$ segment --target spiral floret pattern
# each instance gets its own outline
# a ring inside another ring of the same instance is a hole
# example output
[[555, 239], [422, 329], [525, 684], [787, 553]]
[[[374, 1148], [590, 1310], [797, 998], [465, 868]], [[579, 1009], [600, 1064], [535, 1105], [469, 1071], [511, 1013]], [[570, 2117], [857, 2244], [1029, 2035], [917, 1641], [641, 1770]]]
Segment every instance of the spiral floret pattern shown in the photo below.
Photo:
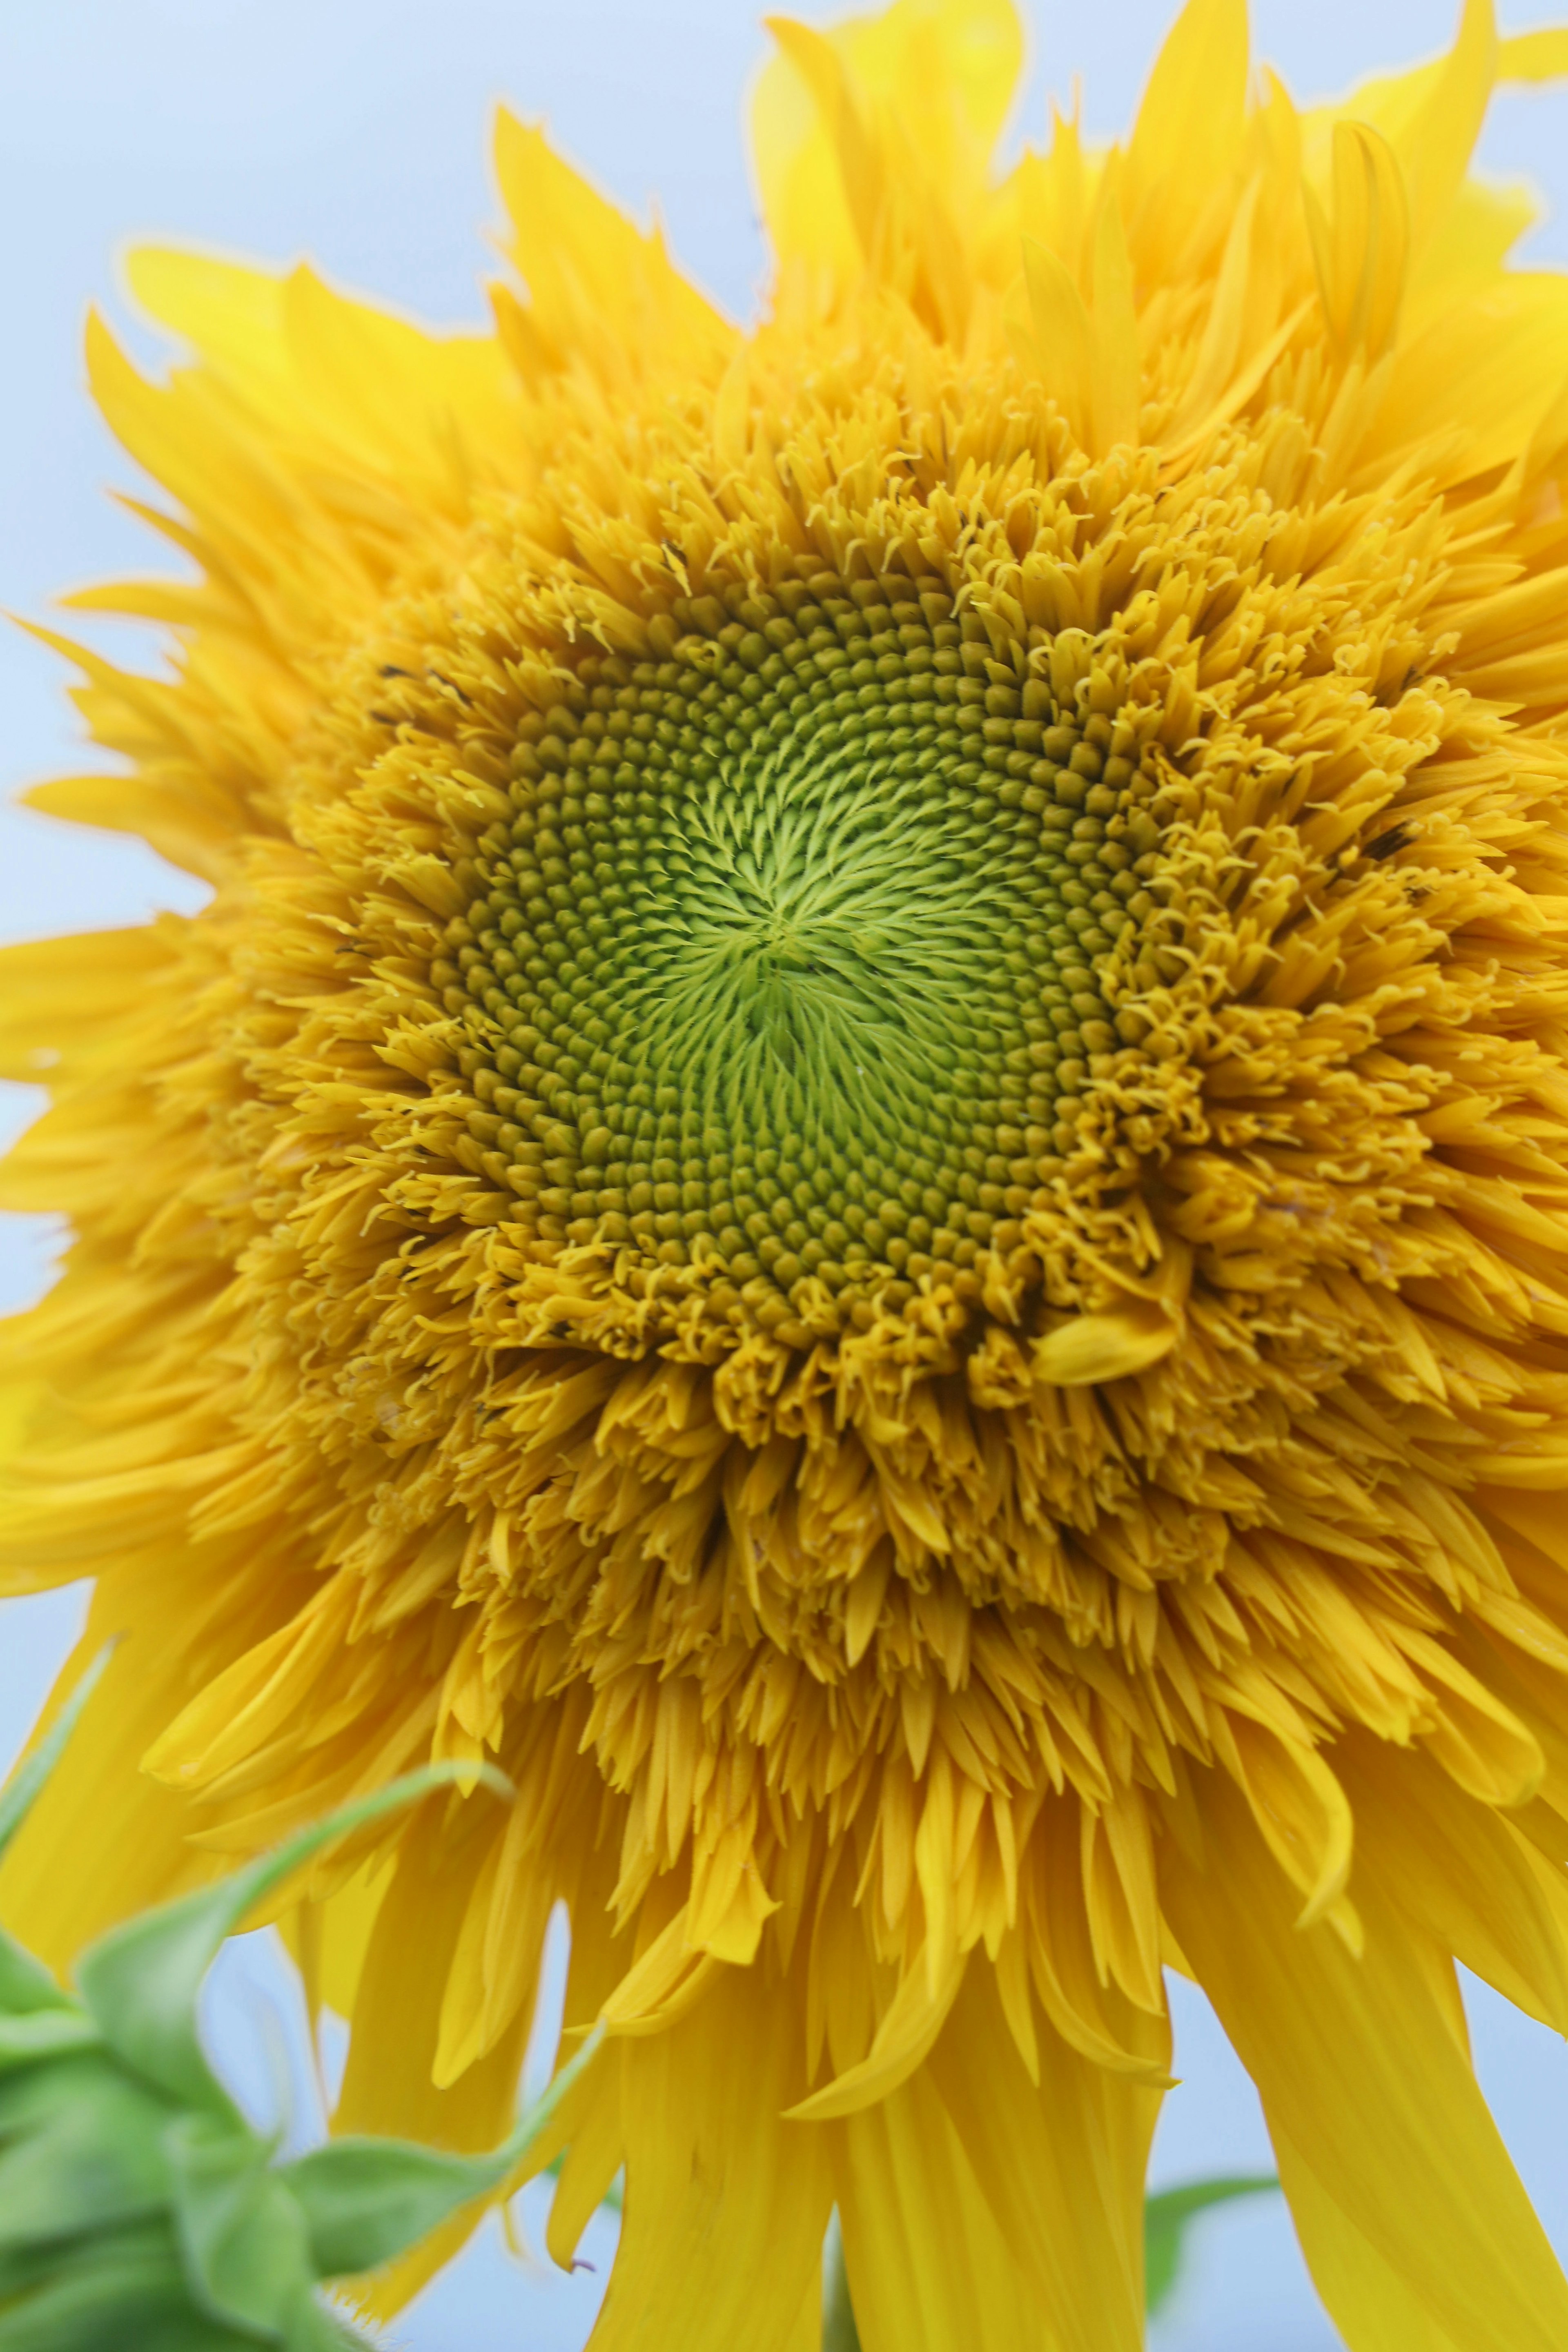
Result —
[[977, 618], [965, 623], [944, 583], [818, 574], [809, 580], [686, 603], [664, 661], [590, 656], [559, 703], [520, 722], [509, 836], [479, 858], [481, 889], [448, 929], [447, 1010], [480, 1009], [493, 1056], [477, 1070], [470, 1133], [546, 1240], [616, 1245], [651, 1264], [704, 1267], [739, 1291], [763, 1322], [879, 1294], [897, 1306], [926, 1275], [972, 1269], [980, 1252], [1017, 1243], [1020, 1218], [1074, 1142], [1071, 1112], [1095, 1066], [1120, 1040], [1097, 974], [1103, 958], [1135, 933], [1157, 843], [1149, 725], [1123, 713], [1118, 676], [1079, 632], [1033, 665], [997, 659]]

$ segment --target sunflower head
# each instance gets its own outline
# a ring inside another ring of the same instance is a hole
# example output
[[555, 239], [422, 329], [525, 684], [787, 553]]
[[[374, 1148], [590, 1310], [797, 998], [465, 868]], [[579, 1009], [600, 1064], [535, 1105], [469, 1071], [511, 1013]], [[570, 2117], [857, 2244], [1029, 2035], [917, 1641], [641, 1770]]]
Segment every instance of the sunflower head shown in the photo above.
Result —
[[[93, 331], [94, 379], [116, 428], [176, 499], [202, 584], [100, 596], [178, 625], [171, 681], [89, 667], [88, 716], [134, 772], [40, 794], [58, 813], [134, 827], [213, 882], [200, 917], [17, 960], [16, 1069], [56, 1055], [61, 1106], [12, 1160], [8, 1200], [68, 1207], [81, 1237], [29, 1340], [49, 1402], [16, 1458], [6, 1534], [16, 1585], [101, 1570], [98, 1622], [132, 1630], [81, 1746], [8, 1870], [12, 1897], [57, 1947], [422, 1757], [500, 1761], [522, 1791], [510, 1817], [458, 1799], [318, 1875], [292, 1928], [309, 1979], [355, 2019], [343, 2117], [481, 2145], [501, 2128], [551, 1906], [573, 1913], [572, 2021], [605, 2015], [617, 2044], [562, 2108], [561, 2254], [623, 2158], [632, 2188], [606, 2340], [649, 2310], [699, 2325], [676, 2256], [742, 2141], [781, 2293], [777, 2344], [809, 2325], [823, 2221], [837, 2201], [868, 2344], [960, 2341], [973, 2315], [910, 2215], [956, 2211], [998, 2281], [990, 2343], [1044, 2308], [1068, 2352], [1138, 2340], [1140, 2172], [1167, 2054], [1163, 1964], [1197, 1971], [1261, 2085], [1308, 2252], [1356, 2343], [1380, 2311], [1506, 2352], [1563, 2340], [1568, 2310], [1455, 2048], [1454, 1956], [1566, 2022], [1563, 1539], [1552, 1496], [1568, 1483], [1564, 799], [1568, 291], [1503, 265], [1526, 211], [1466, 176], [1492, 86], [1559, 69], [1563, 36], [1502, 43], [1475, 0], [1446, 59], [1317, 114], [1250, 80], [1239, 0], [1193, 0], [1169, 38], [1126, 147], [1090, 152], [1068, 121], [1003, 177], [991, 165], [1020, 58], [1006, 0], [908, 0], [826, 36], [784, 22], [753, 109], [758, 176], [779, 265], [766, 316], [742, 332], [530, 131], [502, 117], [496, 151], [521, 287], [498, 287], [492, 336], [435, 339], [295, 277], [144, 255], [138, 295], [197, 355], [154, 386]], [[1398, 2121], [1409, 2063], [1487, 2185], [1467, 2204]], [[758, 2324], [741, 2256], [700, 2317], [717, 2345]], [[48, 1864], [68, 1834], [108, 1857], [62, 1887]], [[1430, 2203], [1414, 2233], [1390, 2199], [1415, 2168]]]

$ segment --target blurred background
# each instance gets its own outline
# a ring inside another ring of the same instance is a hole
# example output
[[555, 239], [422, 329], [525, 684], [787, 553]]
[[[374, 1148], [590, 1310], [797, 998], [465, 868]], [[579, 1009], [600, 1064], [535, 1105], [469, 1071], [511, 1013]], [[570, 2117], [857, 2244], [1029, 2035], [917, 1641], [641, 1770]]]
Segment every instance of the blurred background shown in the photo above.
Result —
[[[145, 488], [89, 405], [80, 354], [84, 312], [97, 302], [145, 365], [165, 355], [122, 294], [119, 261], [128, 246], [153, 238], [283, 265], [307, 254], [331, 279], [440, 324], [479, 323], [498, 207], [486, 156], [490, 109], [502, 97], [641, 220], [657, 211], [684, 267], [735, 317], [752, 312], [766, 261], [743, 150], [743, 98], [768, 41], [749, 0], [0, 0], [0, 305], [6, 356], [0, 376], [0, 609], [47, 621], [51, 594], [106, 576], [166, 568], [169, 553], [105, 493]], [[387, 2335], [408, 2352], [573, 2351], [587, 2336], [615, 2245], [614, 2217], [601, 2214], [582, 2251], [595, 2266], [566, 2278], [540, 2253], [549, 2189], [538, 2184], [517, 2205], [521, 2257], [508, 2252], [495, 2221]], [[1328, 2352], [1340, 2341], [1317, 2303], [1278, 2198], [1222, 2208], [1197, 2226], [1195, 2257], [1151, 2352]], [[0, 939], [116, 926], [200, 904], [200, 887], [133, 844], [53, 823], [8, 804], [0, 808]], [[1116, 135], [1129, 124], [1171, 0], [1024, 0], [1032, 63], [1013, 136], [1043, 137], [1049, 95], [1067, 100], [1080, 76], [1087, 131]], [[1458, 0], [1253, 0], [1255, 49], [1303, 100], [1338, 94], [1369, 73], [1434, 53], [1450, 39]], [[1481, 2078], [1546, 2227], [1568, 2256], [1568, 2052], [1481, 1987], [1466, 1986]], [[252, 2109], [306, 2137], [319, 2123], [297, 1992], [268, 1936], [231, 1945], [210, 1988], [210, 2026], [220, 2060]], [[1258, 2102], [1201, 1996], [1174, 1984], [1178, 2074], [1154, 2149], [1153, 2186], [1271, 2163]], [[62, 663], [9, 625], [0, 632], [0, 793], [84, 764]], [[1523, 249], [1536, 262], [1568, 260], [1568, 89], [1500, 94], [1481, 144], [1483, 170], [1535, 184], [1549, 215]], [[0, 1774], [20, 1746], [81, 1615], [79, 1593], [0, 1603]], [[63, 1238], [47, 1219], [0, 1218], [0, 1313], [19, 1309], [48, 1282]], [[157, 657], [148, 633], [72, 615], [70, 632], [150, 667]], [[564, 1935], [558, 1935], [530, 2062], [535, 2076], [549, 2064]], [[0, 1132], [14, 1135], [41, 1107], [36, 1089], [0, 1087]], [[1505, 30], [1549, 22], [1553, 11], [1518, 0]], [[792, 13], [822, 23], [843, 9], [796, 0]]]

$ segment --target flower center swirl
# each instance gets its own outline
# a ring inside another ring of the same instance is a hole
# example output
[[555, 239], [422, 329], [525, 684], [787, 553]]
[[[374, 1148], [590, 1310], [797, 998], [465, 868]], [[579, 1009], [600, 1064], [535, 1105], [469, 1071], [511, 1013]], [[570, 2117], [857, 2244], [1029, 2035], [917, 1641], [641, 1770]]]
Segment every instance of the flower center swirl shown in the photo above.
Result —
[[878, 1297], [896, 1308], [938, 1267], [951, 1275], [1019, 1240], [1018, 1220], [1075, 1139], [1071, 1116], [1095, 1062], [1118, 1043], [1095, 967], [1135, 926], [1141, 874], [1153, 864], [1152, 705], [1139, 726], [1119, 713], [1114, 673], [1058, 647], [1059, 699], [1047, 674], [965, 671], [952, 594], [933, 580], [846, 583], [829, 573], [784, 599], [753, 593], [714, 635], [686, 634], [663, 663], [589, 659], [577, 695], [523, 722], [510, 765], [523, 793], [506, 844], [480, 862], [485, 888], [465, 908], [457, 981], [493, 1051], [470, 1129], [500, 1162], [530, 1229], [555, 1243], [614, 1245], [645, 1265], [693, 1266], [730, 1284], [764, 1327], [815, 1325]]

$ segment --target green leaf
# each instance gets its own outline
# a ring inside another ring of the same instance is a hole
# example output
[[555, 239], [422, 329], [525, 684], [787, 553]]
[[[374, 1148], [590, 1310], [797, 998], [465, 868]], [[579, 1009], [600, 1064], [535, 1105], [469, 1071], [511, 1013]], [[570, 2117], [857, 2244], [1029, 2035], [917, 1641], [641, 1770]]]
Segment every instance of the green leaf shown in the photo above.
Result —
[[287, 2185], [268, 2166], [269, 2147], [243, 2126], [237, 2129], [209, 2115], [177, 2116], [163, 2133], [176, 2233], [194, 2300], [212, 2316], [277, 2343], [282, 2340], [291, 2308], [311, 2284], [310, 2244], [304, 2215]]
[[577, 2079], [592, 2063], [603, 2040], [603, 2028], [595, 2030], [537, 2101], [524, 2110], [509, 2139], [486, 2156], [458, 2156], [390, 2138], [346, 2137], [330, 2142], [279, 2168], [277, 2177], [289, 2184], [306, 2215], [318, 2277], [352, 2275], [379, 2267], [426, 2236], [457, 2210], [499, 2185], [517, 2164]]
[[1186, 2232], [1196, 2215], [1224, 2201], [1278, 2189], [1279, 2183], [1274, 2175], [1218, 2177], [1184, 2185], [1147, 2197], [1144, 2210], [1145, 2236], [1146, 2307], [1152, 2315], [1163, 2308], [1176, 2286], [1186, 2251]]
[[223, 1881], [118, 1926], [89, 1948], [76, 1965], [82, 1997], [108, 2042], [133, 2070], [184, 2105], [207, 2110], [237, 2126], [237, 2114], [211, 2071], [197, 2040], [196, 2004], [201, 1984], [224, 1940], [272, 1889], [326, 1844], [442, 1787], [477, 1779], [501, 1794], [511, 1795], [510, 1784], [491, 1768], [442, 1763], [426, 1766], [370, 1796], [343, 1806]]
[[0, 2352], [254, 2352], [255, 2341], [220, 2326], [194, 2309], [186, 2294], [174, 2239], [166, 2221], [70, 2245], [47, 2277], [18, 2299], [0, 2308]]
[[101, 2045], [101, 2037], [94, 2022], [76, 2005], [36, 2009], [9, 2016], [0, 2011], [0, 2074], [51, 2058]]
[[48, 1969], [4, 1931], [0, 1929], [0, 2019], [56, 2008], [75, 2007], [70, 1995], [61, 1987]]
[[25, 2292], [45, 2283], [72, 2258], [77, 2241], [57, 2241], [45, 2245], [5, 2246], [0, 2243], [0, 2311]]
[[284, 2339], [284, 2352], [368, 2352], [369, 2339], [351, 2325], [345, 2315], [332, 2310], [308, 2288], [298, 2299], [290, 2314]]
[[48, 2242], [154, 2211], [168, 2202], [168, 2173], [159, 2143], [168, 2110], [145, 2086], [127, 2077], [108, 2060], [89, 2053], [4, 2080], [0, 2111], [0, 2140], [7, 2143], [0, 2158], [0, 2246]]
[[[92, 1662], [55, 1723], [32, 1754], [25, 1759], [0, 1795], [0, 1857], [18, 1832], [58, 1759], [109, 1661], [111, 1644]], [[0, 1929], [0, 2019], [7, 2013], [22, 2013], [70, 2004], [70, 1995], [62, 1989], [49, 1970], [12, 1937]]]
[[322, 2278], [349, 2275], [378, 2268], [420, 2240], [491, 2184], [496, 2176], [488, 2163], [391, 2138], [346, 2137], [330, 2142], [281, 2168], [307, 2217], [313, 2275]]

